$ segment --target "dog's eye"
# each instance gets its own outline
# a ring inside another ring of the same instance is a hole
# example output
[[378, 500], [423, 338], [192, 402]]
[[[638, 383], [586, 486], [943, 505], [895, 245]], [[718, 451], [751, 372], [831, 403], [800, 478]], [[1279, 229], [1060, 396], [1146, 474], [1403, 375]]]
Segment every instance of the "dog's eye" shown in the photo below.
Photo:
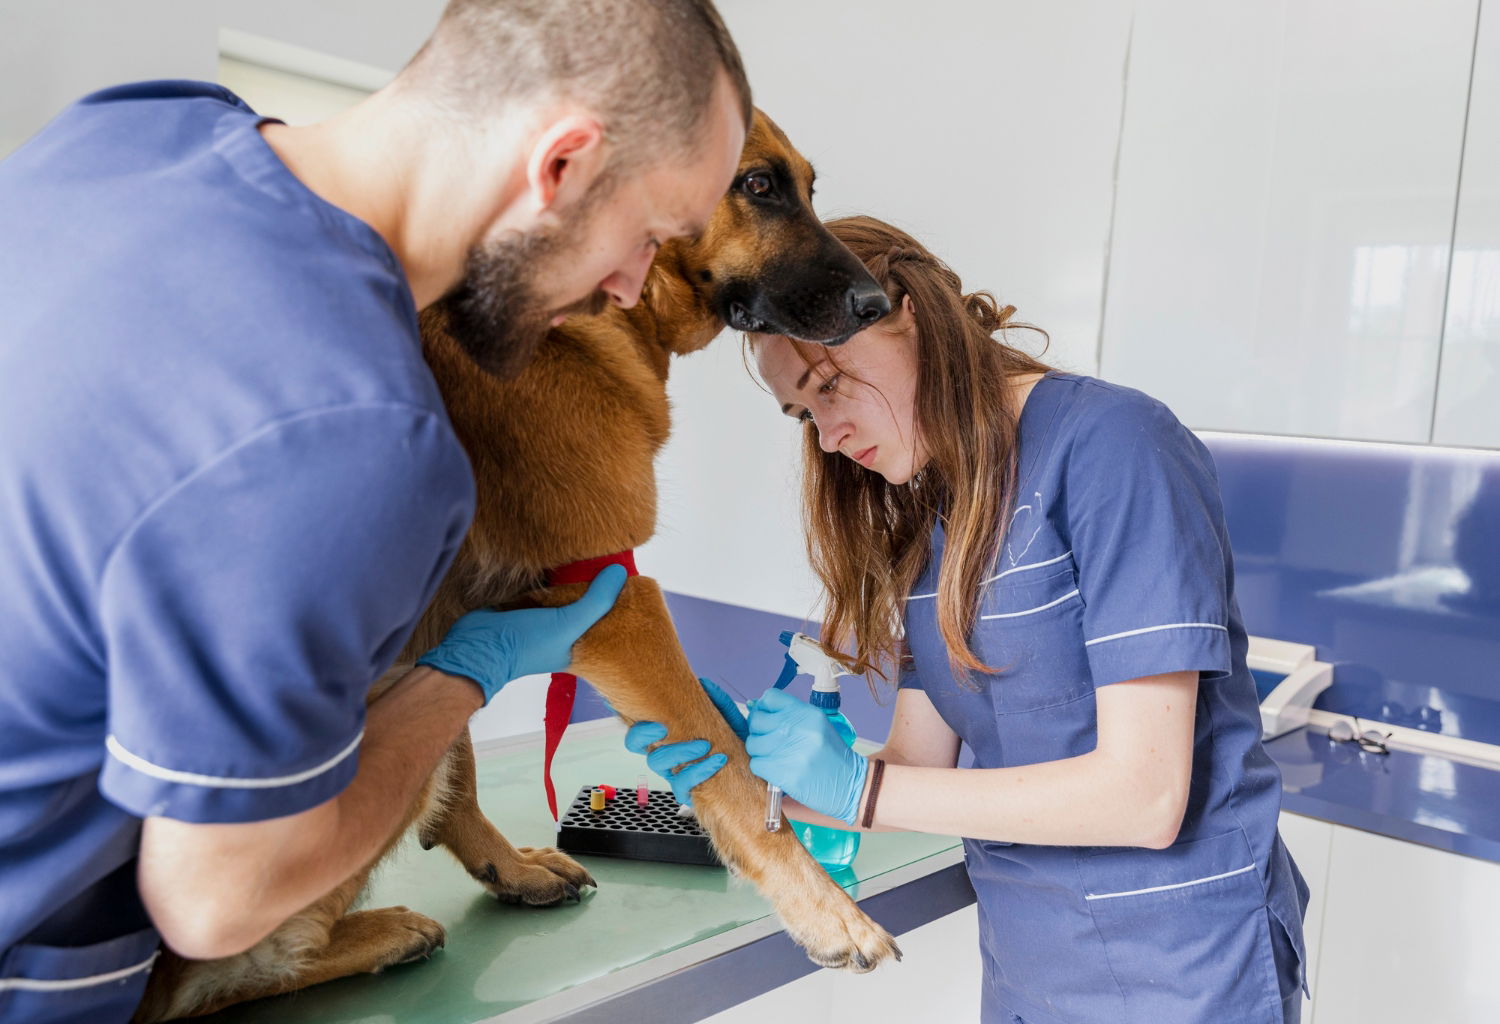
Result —
[[774, 191], [774, 184], [770, 175], [763, 173], [752, 173], [745, 178], [742, 184], [744, 191], [753, 196], [761, 198], [769, 196]]

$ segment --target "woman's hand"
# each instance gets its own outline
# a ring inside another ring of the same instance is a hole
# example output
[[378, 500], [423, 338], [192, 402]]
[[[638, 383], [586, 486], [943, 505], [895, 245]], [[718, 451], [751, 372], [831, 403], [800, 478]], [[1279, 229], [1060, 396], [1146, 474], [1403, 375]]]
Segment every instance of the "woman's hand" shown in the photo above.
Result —
[[[648, 768], [668, 781], [679, 804], [691, 805], [691, 790], [714, 775], [728, 761], [725, 754], [710, 754], [711, 746], [706, 740], [693, 740], [669, 744], [648, 752], [650, 746], [665, 739], [668, 731], [663, 724], [651, 720], [635, 723], [625, 734], [625, 747], [632, 752], [646, 755]], [[747, 722], [732, 698], [709, 679], [700, 678], [699, 682], [735, 734], [743, 740], [747, 733]]]
[[809, 809], [852, 825], [857, 819], [869, 761], [849, 748], [822, 711], [773, 687], [750, 705], [749, 732], [745, 747], [751, 756], [750, 770]]

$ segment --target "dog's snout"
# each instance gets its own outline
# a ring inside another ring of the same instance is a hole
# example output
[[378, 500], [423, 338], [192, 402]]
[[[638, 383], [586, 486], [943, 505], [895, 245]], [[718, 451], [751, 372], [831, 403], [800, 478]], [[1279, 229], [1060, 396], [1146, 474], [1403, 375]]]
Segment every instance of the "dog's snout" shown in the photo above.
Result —
[[855, 283], [849, 290], [850, 307], [855, 318], [861, 328], [867, 327], [880, 319], [890, 312], [890, 303], [884, 291], [873, 281]]

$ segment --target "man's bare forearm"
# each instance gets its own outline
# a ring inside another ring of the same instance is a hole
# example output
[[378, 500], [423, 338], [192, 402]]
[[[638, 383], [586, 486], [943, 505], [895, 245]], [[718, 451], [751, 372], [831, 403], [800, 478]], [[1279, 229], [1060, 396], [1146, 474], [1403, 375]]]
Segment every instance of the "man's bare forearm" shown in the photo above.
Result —
[[158, 818], [147, 819], [141, 840], [140, 885], [146, 905], [168, 944], [185, 955], [198, 958], [226, 956], [249, 947], [297, 911], [321, 897], [376, 857], [402, 824], [424, 781], [484, 699], [478, 687], [465, 679], [418, 666], [369, 707], [356, 776], [338, 796], [305, 812], [254, 823], [203, 825]]
[[426, 779], [484, 701], [482, 692], [473, 682], [418, 665], [368, 708], [359, 769], [351, 784], [332, 802], [337, 810], [336, 844], [345, 850], [325, 873], [329, 882], [312, 897], [327, 891], [379, 854], [399, 828]]

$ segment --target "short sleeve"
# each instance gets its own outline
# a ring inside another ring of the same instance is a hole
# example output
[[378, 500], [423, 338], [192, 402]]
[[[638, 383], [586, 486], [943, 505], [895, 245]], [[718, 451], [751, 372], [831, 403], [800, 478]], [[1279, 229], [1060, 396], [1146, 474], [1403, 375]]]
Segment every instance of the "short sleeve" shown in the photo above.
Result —
[[99, 784], [104, 796], [132, 814], [201, 822], [251, 821], [297, 813], [335, 796], [355, 774], [368, 686], [394, 661], [456, 553], [473, 515], [473, 481], [466, 459], [445, 417], [403, 404], [364, 404], [322, 410], [275, 422], [212, 459], [147, 508], [115, 546], [100, 577], [99, 615], [107, 661], [108, 722], [107, 753]]
[[921, 677], [917, 670], [915, 660], [903, 642], [903, 649], [896, 668], [898, 689], [912, 689], [925, 690]]
[[1083, 637], [1095, 686], [1163, 673], [1194, 670], [1214, 676], [1230, 672], [1228, 550], [1216, 477], [1208, 451], [1162, 404], [1136, 392], [1119, 389], [1092, 411], [1076, 433], [1068, 461], [1066, 481], [1069, 529], [1083, 607]]

